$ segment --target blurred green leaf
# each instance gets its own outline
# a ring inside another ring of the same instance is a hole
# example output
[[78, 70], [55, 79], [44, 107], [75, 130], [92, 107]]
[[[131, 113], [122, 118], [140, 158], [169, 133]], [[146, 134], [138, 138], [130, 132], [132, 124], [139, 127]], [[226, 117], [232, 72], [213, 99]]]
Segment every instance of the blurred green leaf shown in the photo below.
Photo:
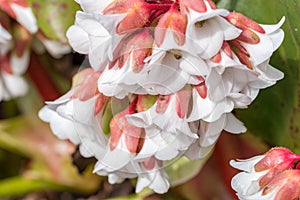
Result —
[[75, 15], [76, 11], [80, 9], [79, 5], [73, 0], [67, 0], [63, 1], [59, 0], [29, 0], [30, 3], [37, 20], [38, 25], [41, 30], [48, 38], [56, 40], [66, 44], [67, 40], [65, 34], [69, 26], [74, 23]]
[[[0, 181], [0, 196], [13, 196], [23, 194], [37, 190], [54, 189], [63, 191], [66, 190], [83, 193], [91, 193], [98, 189], [101, 179], [102, 178], [92, 173], [91, 167], [85, 170], [83, 174], [79, 174], [77, 169], [72, 163], [71, 155], [76, 147], [67, 141], [58, 140], [51, 132], [48, 125], [42, 122], [34, 116], [28, 117], [21, 116], [17, 118], [11, 118], [8, 120], [2, 120], [0, 123], [0, 147], [2, 148], [21, 155], [27, 157], [29, 162], [23, 166], [22, 173], [17, 176]], [[7, 163], [10, 165], [13, 163]]]
[[182, 157], [175, 161], [170, 161], [169, 163], [165, 163], [166, 167], [166, 171], [169, 176], [170, 180], [172, 186], [176, 186], [185, 182], [197, 175], [204, 165], [209, 157], [210, 157], [210, 154], [204, 158], [197, 160], [190, 160], [186, 157]]
[[261, 24], [276, 24], [283, 16], [287, 17], [282, 28], [285, 33], [285, 39], [282, 45], [272, 57], [271, 62], [272, 65], [284, 72], [285, 78], [272, 87], [261, 91], [258, 97], [248, 109], [237, 111], [238, 115], [252, 133], [259, 136], [273, 146], [285, 146], [294, 150], [300, 152], [300, 147], [299, 143], [300, 137], [300, 76], [299, 71], [300, 61], [300, 0], [294, 0], [285, 1], [279, 0], [241, 0], [237, 1], [229, 0], [221, 0], [218, 5], [227, 7], [237, 12], [242, 13]]

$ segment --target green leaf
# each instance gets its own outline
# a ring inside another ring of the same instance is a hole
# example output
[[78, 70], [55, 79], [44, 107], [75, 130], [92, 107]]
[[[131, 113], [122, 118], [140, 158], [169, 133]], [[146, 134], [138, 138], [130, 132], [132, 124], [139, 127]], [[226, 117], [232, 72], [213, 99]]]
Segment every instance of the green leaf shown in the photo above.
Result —
[[294, 150], [300, 152], [300, 146], [298, 141], [300, 140], [300, 79], [299, 69], [300, 49], [300, 0], [294, 0], [285, 1], [279, 0], [241, 0], [237, 1], [223, 0], [219, 2], [219, 6], [225, 6], [237, 12], [243, 13], [245, 15], [261, 24], [272, 24], [277, 23], [283, 16], [287, 17], [282, 28], [285, 33], [285, 39], [282, 45], [272, 57], [271, 62], [272, 65], [284, 72], [285, 78], [272, 87], [261, 91], [258, 97], [248, 109], [244, 110], [239, 110], [237, 113], [239, 117], [245, 124], [248, 129], [254, 134], [259, 136], [271, 145], [276, 146], [285, 146]]
[[43, 33], [50, 39], [57, 40], [65, 44], [67, 41], [65, 34], [69, 26], [74, 23], [75, 15], [76, 11], [80, 9], [79, 5], [75, 1], [71, 0], [62, 1], [60, 0], [29, 0], [34, 13], [37, 19], [38, 26]]
[[189, 180], [198, 174], [210, 156], [210, 154], [207, 155], [207, 156], [201, 159], [197, 160], [190, 160], [186, 157], [182, 157], [175, 161], [170, 161], [165, 163], [166, 167], [166, 171], [169, 176], [170, 180], [172, 186], [176, 186], [181, 184]]

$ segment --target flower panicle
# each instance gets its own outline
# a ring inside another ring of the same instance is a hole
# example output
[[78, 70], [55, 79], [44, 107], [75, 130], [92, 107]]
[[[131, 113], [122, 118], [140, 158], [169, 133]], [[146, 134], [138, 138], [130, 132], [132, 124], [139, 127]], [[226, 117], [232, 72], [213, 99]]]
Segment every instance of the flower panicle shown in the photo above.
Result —
[[[74, 81], [74, 86], [67, 94], [53, 102], [49, 102], [40, 112], [40, 117], [45, 121], [49, 122], [55, 135], [62, 139], [67, 139], [80, 146], [81, 152], [85, 157], [96, 157], [98, 161], [94, 169], [96, 174], [108, 176], [109, 183], [118, 183], [127, 178], [137, 178], [136, 192], [140, 192], [143, 188], [148, 187], [159, 193], [165, 193], [171, 185], [164, 165], [184, 156], [190, 159], [201, 159], [209, 155], [222, 131], [238, 134], [246, 131], [246, 127], [232, 113], [233, 109], [246, 109], [257, 96], [259, 90], [274, 84], [283, 77], [283, 73], [268, 64], [269, 58], [282, 42], [283, 34], [280, 28], [282, 22], [265, 31], [263, 26], [239, 13], [234, 13], [219, 8], [210, 0], [179, 0], [175, 1], [165, 0], [109, 0], [102, 6], [95, 1], [81, 0], [77, 1], [84, 10], [77, 13], [74, 25], [69, 28], [67, 36], [74, 50], [87, 55], [91, 68], [80, 71]], [[252, 171], [259, 170], [265, 172], [268, 167], [265, 160], [255, 166], [249, 165]], [[272, 170], [265, 178], [266, 182], [277, 174], [278, 170]], [[75, 124], [75, 130], [69, 130], [70, 124]], [[284, 151], [281, 159], [286, 160]], [[264, 158], [272, 157], [271, 153]], [[282, 164], [282, 168], [289, 167]], [[61, 126], [62, 121], [65, 125]]]

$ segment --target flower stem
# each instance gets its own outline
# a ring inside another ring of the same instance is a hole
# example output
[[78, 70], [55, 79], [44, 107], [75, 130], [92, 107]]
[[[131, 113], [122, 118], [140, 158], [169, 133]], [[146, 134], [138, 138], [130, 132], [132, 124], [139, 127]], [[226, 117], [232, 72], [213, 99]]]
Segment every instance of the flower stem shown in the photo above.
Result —
[[57, 87], [40, 61], [35, 53], [32, 52], [31, 55], [29, 67], [27, 72], [30, 78], [39, 92], [41, 96], [42, 96], [44, 101], [54, 100], [60, 96], [61, 96], [61, 94]]

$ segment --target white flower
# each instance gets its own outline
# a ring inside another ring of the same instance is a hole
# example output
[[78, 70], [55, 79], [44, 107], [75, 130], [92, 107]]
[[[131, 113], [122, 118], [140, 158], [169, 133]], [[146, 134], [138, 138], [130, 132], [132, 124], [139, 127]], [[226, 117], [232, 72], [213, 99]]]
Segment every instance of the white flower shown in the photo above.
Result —
[[88, 54], [91, 65], [95, 70], [99, 70], [103, 69], [108, 63], [108, 61], [113, 59], [113, 52], [117, 45], [120, 41], [122, 37], [117, 35], [115, 31], [116, 24], [123, 18], [123, 15], [114, 15], [108, 16], [97, 13], [90, 14], [78, 11], [76, 15], [75, 25], [70, 27], [67, 32], [67, 37], [72, 48], [77, 52], [83, 54]]
[[155, 48], [151, 56], [146, 59], [150, 60], [142, 72], [143, 76], [140, 82], [143, 88], [145, 88], [148, 94], [156, 95], [157, 94], [167, 95], [170, 94], [175, 93], [183, 88], [187, 84], [191, 84], [195, 85], [201, 82], [195, 76], [202, 76], [207, 75], [209, 71], [207, 65], [201, 58], [194, 56], [188, 52], [183, 51], [175, 49], [169, 49], [161, 50]]
[[203, 13], [196, 12], [192, 10], [189, 11], [189, 19], [187, 28], [186, 37], [188, 45], [194, 47], [190, 50], [198, 55], [204, 59], [208, 59], [212, 57], [218, 53], [222, 45], [224, 40], [231, 40], [236, 38], [240, 35], [241, 31], [226, 21], [223, 17], [228, 15], [228, 11], [221, 9], [209, 9], [207, 12]]
[[232, 113], [225, 113], [227, 114], [222, 114], [218, 120], [211, 122], [207, 122], [202, 120], [193, 122], [192, 126], [191, 124], [192, 129], [194, 129], [198, 130], [197, 134], [198, 134], [199, 139], [194, 142], [184, 154], [184, 155], [193, 160], [202, 158], [206, 156], [213, 148], [222, 131], [224, 130], [230, 133], [237, 134], [238, 134], [242, 133], [246, 131], [246, 129], [242, 122], [237, 119]]
[[0, 7], [12, 17], [15, 19], [31, 33], [36, 33], [38, 29], [36, 19], [32, 11], [27, 2], [28, 1], [1, 1], [0, 3]]
[[[177, 94], [164, 98], [169, 98], [167, 103], [162, 107], [165, 107], [163, 111], [160, 111], [161, 107], [159, 100], [151, 107], [148, 110], [134, 114], [128, 115], [126, 117], [130, 123], [135, 126], [140, 127], [145, 129], [145, 135], [143, 147], [135, 159], [140, 160], [152, 156], [160, 160], [170, 160], [177, 157], [181, 156], [182, 153], [187, 150], [190, 145], [197, 139], [197, 135], [190, 130], [188, 122], [185, 120], [186, 114], [185, 108], [188, 104], [189, 95], [177, 93]], [[183, 100], [183, 95], [188, 101], [180, 101], [179, 99], [181, 94], [182, 96], [181, 100]]]
[[281, 177], [284, 172], [294, 168], [295, 162], [299, 156], [284, 148], [273, 148], [263, 155], [258, 156], [245, 160], [230, 161], [230, 165], [238, 169], [243, 171], [234, 176], [231, 182], [232, 188], [236, 191], [239, 198], [243, 200], [249, 199], [274, 199], [274, 193], [268, 191], [272, 191], [271, 185], [280, 183], [281, 187], [282, 187], [281, 181], [285, 177]]
[[25, 95], [28, 89], [28, 86], [25, 80], [21, 75], [27, 70], [29, 62], [29, 52], [27, 48], [23, 51], [21, 55], [17, 55], [16, 49], [12, 49], [13, 45], [12, 37], [9, 32], [0, 25], [0, 81], [0, 101], [4, 100], [8, 100], [12, 98], [21, 96]]
[[3, 27], [2, 27], [0, 23], [0, 55], [2, 55], [6, 54], [6, 53], [11, 47], [11, 43], [12, 37], [8, 31]]

